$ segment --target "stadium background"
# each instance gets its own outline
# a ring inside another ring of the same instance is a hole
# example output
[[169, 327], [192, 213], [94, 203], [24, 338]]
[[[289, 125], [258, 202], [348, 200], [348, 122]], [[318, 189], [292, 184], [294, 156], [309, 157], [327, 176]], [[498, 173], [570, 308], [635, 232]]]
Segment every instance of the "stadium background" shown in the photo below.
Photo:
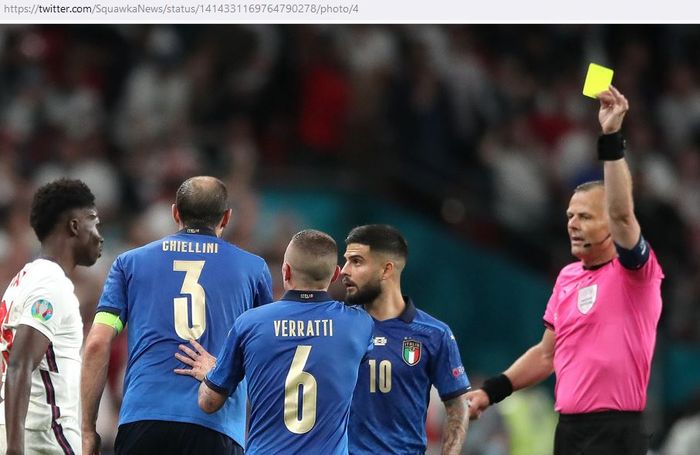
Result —
[[[421, 307], [452, 325], [472, 382], [499, 371], [542, 335], [541, 318], [556, 272], [570, 260], [564, 212], [572, 187], [601, 174], [593, 148], [598, 130], [596, 102], [579, 94], [588, 61], [615, 68], [614, 84], [630, 99], [631, 109], [624, 126], [635, 183], [636, 208], [645, 235], [656, 250], [667, 276], [663, 290], [665, 301], [649, 392], [648, 419], [654, 433], [653, 446], [668, 454], [690, 454], [698, 448], [672, 451], [677, 441], [698, 441], [700, 426], [700, 77], [700, 30], [697, 26], [525, 25], [442, 26], [424, 25], [188, 26], [0, 26], [0, 278], [5, 284], [39, 247], [27, 223], [31, 195], [36, 186], [59, 175], [84, 179], [97, 195], [106, 253], [93, 269], [82, 269], [75, 278], [87, 331], [106, 271], [116, 254], [173, 231], [169, 210], [178, 183], [194, 174], [213, 174], [227, 182], [236, 214], [226, 238], [265, 257], [276, 280], [276, 296], [280, 296], [279, 265], [287, 240], [301, 227], [325, 229], [340, 242], [351, 227], [368, 222], [392, 223], [405, 232], [411, 251], [403, 287]], [[546, 454], [550, 451], [553, 421], [550, 381], [495, 408], [470, 428], [465, 455]], [[123, 342], [115, 345], [108, 397], [103, 400], [100, 423], [107, 442], [114, 428], [125, 349]], [[433, 444], [439, 444], [440, 405], [431, 409], [429, 429]]]

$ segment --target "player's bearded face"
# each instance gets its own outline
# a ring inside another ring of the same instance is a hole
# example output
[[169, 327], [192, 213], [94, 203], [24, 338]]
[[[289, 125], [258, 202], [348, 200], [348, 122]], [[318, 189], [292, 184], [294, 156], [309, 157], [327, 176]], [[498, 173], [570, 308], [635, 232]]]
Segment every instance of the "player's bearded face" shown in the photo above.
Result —
[[349, 243], [345, 254], [346, 262], [341, 272], [342, 278], [342, 282], [346, 287], [346, 302], [350, 304], [368, 304], [375, 300], [381, 293], [380, 279], [381, 273], [381, 265], [376, 257], [371, 254], [367, 245], [356, 243]]
[[374, 301], [381, 293], [380, 279], [370, 280], [366, 283], [362, 285], [355, 283], [355, 287], [350, 288], [346, 288], [346, 302], [353, 305], [364, 304], [368, 304]]

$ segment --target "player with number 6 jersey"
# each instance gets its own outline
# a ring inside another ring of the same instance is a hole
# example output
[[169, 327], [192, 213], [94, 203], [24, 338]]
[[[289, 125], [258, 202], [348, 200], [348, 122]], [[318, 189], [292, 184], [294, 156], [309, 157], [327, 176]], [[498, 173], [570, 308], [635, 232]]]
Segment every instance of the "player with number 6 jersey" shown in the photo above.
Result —
[[250, 427], [245, 454], [310, 454], [339, 455], [348, 453], [347, 428], [350, 406], [360, 363], [370, 349], [373, 324], [371, 317], [362, 309], [350, 307], [332, 299], [326, 291], [330, 283], [338, 277], [337, 246], [331, 237], [318, 231], [306, 230], [295, 235], [287, 248], [282, 271], [286, 292], [281, 301], [248, 311], [236, 321], [213, 368], [201, 384], [199, 395], [200, 407], [207, 412], [214, 412], [244, 377], [248, 377], [248, 395], [251, 406]]
[[[124, 382], [124, 396], [120, 411], [119, 430], [115, 444], [116, 453], [196, 453], [243, 453], [246, 411], [245, 383], [232, 394], [218, 414], [206, 414], [197, 407], [197, 381], [172, 373], [181, 365], [173, 356], [181, 343], [196, 340], [209, 351], [218, 352], [234, 322], [245, 310], [271, 302], [271, 278], [264, 260], [219, 238], [230, 217], [230, 209], [226, 208], [226, 189], [219, 180], [209, 177], [195, 177], [184, 182], [178, 191], [172, 215], [182, 230], [174, 234], [118, 256], [106, 280], [93, 327], [86, 343], [82, 379], [84, 446], [91, 453], [98, 449], [94, 427], [99, 399], [104, 387], [109, 344], [122, 329], [128, 326], [128, 362]], [[229, 437], [239, 447], [232, 451]]]

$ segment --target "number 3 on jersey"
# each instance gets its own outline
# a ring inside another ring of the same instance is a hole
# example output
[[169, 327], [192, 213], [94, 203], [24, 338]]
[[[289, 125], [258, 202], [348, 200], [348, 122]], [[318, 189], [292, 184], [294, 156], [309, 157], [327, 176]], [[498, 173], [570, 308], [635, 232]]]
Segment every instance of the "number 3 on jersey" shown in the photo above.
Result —
[[180, 293], [190, 295], [191, 305], [191, 319], [192, 325], [189, 324], [188, 297], [178, 297], [174, 298], [174, 323], [176, 332], [179, 337], [185, 340], [199, 339], [205, 331], [206, 327], [205, 294], [204, 288], [198, 283], [205, 261], [197, 261], [175, 260], [173, 263], [173, 271], [180, 272], [185, 272], [185, 275]]
[[297, 434], [303, 434], [308, 432], [314, 427], [316, 418], [317, 386], [317, 382], [313, 375], [303, 370], [309, 356], [312, 346], [304, 345], [299, 345], [296, 349], [294, 357], [289, 371], [285, 379], [284, 420], [285, 425], [290, 432]]

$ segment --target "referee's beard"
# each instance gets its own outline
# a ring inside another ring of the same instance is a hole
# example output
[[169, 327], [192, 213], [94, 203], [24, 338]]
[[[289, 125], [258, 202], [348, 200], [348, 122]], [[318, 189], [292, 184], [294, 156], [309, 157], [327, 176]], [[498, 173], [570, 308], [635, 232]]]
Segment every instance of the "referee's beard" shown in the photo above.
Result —
[[369, 282], [362, 287], [356, 285], [357, 291], [351, 294], [346, 291], [346, 303], [352, 305], [368, 305], [372, 303], [381, 295], [382, 291], [379, 279], [375, 282]]

